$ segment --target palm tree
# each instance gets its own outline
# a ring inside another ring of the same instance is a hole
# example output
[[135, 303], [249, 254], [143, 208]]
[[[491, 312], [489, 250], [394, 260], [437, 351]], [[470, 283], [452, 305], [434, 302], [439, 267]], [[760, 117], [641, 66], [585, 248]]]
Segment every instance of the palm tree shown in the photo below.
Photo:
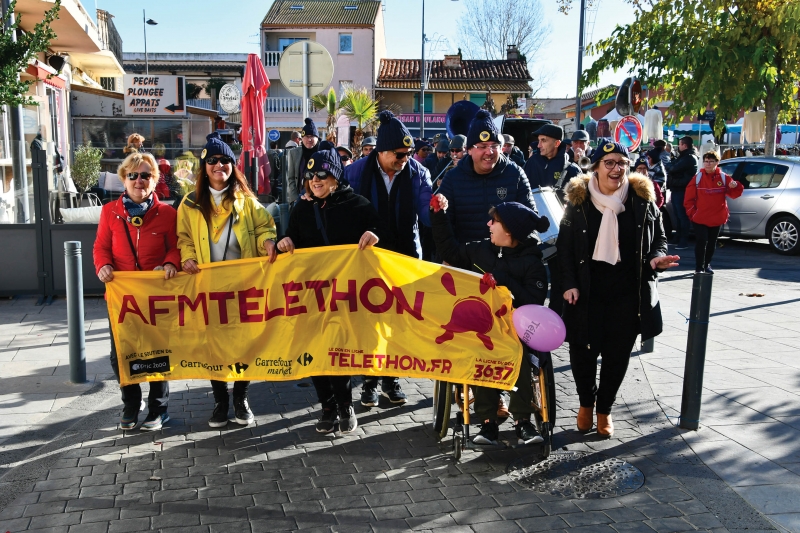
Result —
[[337, 129], [336, 125], [338, 117], [340, 113], [340, 109], [337, 104], [336, 93], [332, 86], [326, 95], [320, 94], [311, 97], [312, 104], [316, 110], [323, 109], [328, 113], [326, 127], [327, 131], [326, 140], [337, 146]]
[[349, 119], [356, 122], [357, 125], [354, 136], [352, 149], [354, 153], [360, 153], [361, 143], [363, 139], [365, 127], [376, 120], [379, 112], [379, 100], [373, 97], [369, 90], [364, 87], [359, 88], [351, 87], [347, 87], [341, 100], [340, 105], [341, 112]]

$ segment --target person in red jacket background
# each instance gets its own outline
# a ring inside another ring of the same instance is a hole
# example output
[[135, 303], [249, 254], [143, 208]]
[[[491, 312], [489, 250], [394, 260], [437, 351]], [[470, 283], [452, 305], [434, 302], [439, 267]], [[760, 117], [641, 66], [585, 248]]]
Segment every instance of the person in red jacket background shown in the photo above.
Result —
[[[106, 284], [114, 279], [114, 270], [129, 271], [163, 270], [165, 279], [174, 277], [180, 264], [180, 254], [177, 244], [177, 211], [167, 204], [161, 203], [154, 192], [159, 178], [159, 171], [154, 157], [150, 154], [134, 152], [119, 165], [118, 174], [125, 187], [125, 193], [118, 199], [103, 206], [93, 251], [94, 264], [99, 280]], [[147, 431], [160, 430], [169, 419], [167, 412], [169, 389], [167, 381], [151, 381], [148, 402], [148, 414], [140, 429]], [[124, 406], [119, 429], [131, 430], [137, 425], [139, 412], [143, 410], [142, 393], [139, 384], [121, 386], [121, 393]], [[116, 347], [112, 333], [111, 341], [110, 364], [119, 382], [119, 371]]]
[[721, 157], [716, 151], [712, 150], [705, 153], [703, 157], [703, 166], [700, 172], [687, 184], [684, 201], [684, 205], [688, 217], [693, 224], [696, 239], [695, 250], [696, 273], [702, 272], [713, 273], [710, 264], [722, 226], [728, 221], [729, 213], [726, 198], [738, 198], [743, 193], [743, 185], [724, 173], [717, 166]]

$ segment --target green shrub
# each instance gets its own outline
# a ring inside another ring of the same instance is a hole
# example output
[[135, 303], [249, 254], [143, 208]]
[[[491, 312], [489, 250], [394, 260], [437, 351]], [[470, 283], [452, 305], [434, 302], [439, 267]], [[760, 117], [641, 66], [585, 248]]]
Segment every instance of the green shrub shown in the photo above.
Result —
[[71, 168], [71, 177], [77, 189], [81, 192], [85, 192], [98, 183], [99, 175], [101, 167], [100, 162], [104, 153], [102, 149], [92, 147], [88, 141], [86, 144], [80, 146], [75, 150], [73, 164]]

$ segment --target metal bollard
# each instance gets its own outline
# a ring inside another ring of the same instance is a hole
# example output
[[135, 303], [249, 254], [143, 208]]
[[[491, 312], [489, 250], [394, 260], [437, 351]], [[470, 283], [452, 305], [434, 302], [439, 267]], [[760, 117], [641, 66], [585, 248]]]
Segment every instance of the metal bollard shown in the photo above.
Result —
[[74, 383], [86, 383], [86, 366], [83, 293], [81, 241], [66, 241], [64, 245], [66, 274], [67, 308], [70, 370], [70, 380]]
[[689, 322], [680, 419], [680, 427], [685, 429], [696, 430], [699, 426], [705, 358], [710, 312], [710, 306], [712, 290], [713, 274], [707, 273], [694, 273], [693, 286]]
[[653, 353], [654, 351], [654, 338], [651, 338], [641, 343], [641, 353]]

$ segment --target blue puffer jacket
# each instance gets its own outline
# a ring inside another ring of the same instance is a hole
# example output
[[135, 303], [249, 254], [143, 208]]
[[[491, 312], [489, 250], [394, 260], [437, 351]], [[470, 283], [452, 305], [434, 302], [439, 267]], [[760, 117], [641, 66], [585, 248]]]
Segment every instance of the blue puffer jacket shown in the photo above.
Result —
[[475, 173], [471, 157], [467, 154], [455, 168], [446, 173], [438, 193], [444, 194], [449, 203], [448, 213], [457, 241], [463, 243], [485, 239], [488, 234], [486, 225], [490, 218], [488, 213], [491, 207], [507, 201], [514, 201], [536, 210], [529, 182], [521, 168], [501, 155], [497, 164], [489, 174], [483, 175]]
[[[410, 170], [410, 175], [414, 208], [416, 215], [416, 222], [413, 228], [413, 243], [399, 242], [393, 242], [396, 238], [389, 242], [383, 243], [385, 248], [409, 255], [413, 254], [412, 250], [416, 250], [416, 258], [422, 258], [422, 252], [419, 233], [419, 223], [430, 227], [429, 207], [432, 191], [430, 174], [426, 168], [413, 159], [409, 159], [407, 166], [398, 175], [405, 175], [406, 169]], [[354, 191], [361, 194], [361, 179], [367, 165], [377, 165], [377, 152], [373, 151], [370, 156], [361, 158], [344, 169], [344, 179], [348, 181]], [[378, 209], [378, 198], [376, 188], [373, 184], [371, 194], [364, 194], [372, 203], [376, 210]]]

